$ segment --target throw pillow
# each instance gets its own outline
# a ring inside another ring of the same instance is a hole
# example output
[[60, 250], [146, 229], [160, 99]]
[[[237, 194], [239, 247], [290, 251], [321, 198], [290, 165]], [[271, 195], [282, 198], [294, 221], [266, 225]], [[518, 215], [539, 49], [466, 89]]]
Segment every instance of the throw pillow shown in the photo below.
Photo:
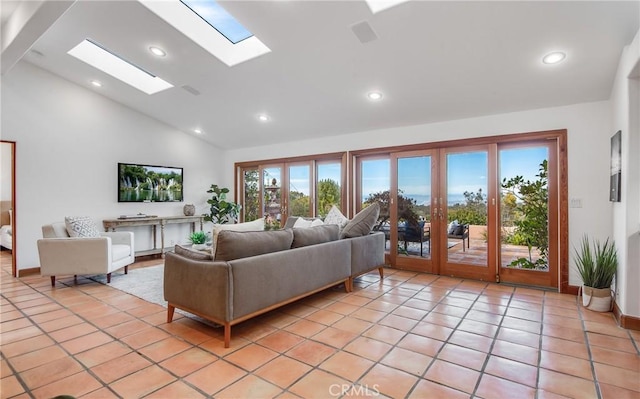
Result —
[[357, 214], [354, 217], [341, 231], [340, 238], [350, 238], [368, 235], [372, 230], [379, 216], [380, 210], [379, 204], [376, 202], [363, 209]]
[[339, 226], [339, 228], [343, 228], [349, 221], [347, 217], [345, 217], [337, 207], [333, 205], [324, 220], [324, 224], [334, 224]]
[[179, 245], [175, 245], [174, 251], [175, 253], [183, 256], [193, 260], [208, 261], [212, 260], [212, 256], [210, 252], [199, 251], [183, 247]]
[[298, 217], [293, 226], [293, 228], [307, 228], [311, 227], [312, 223], [312, 220], [308, 220], [301, 217]]
[[290, 249], [293, 239], [293, 233], [291, 229], [284, 230], [264, 231], [240, 231], [224, 230], [219, 233], [217, 247], [214, 257], [215, 261], [226, 261], [286, 250]]
[[293, 239], [292, 248], [297, 248], [337, 240], [339, 237], [339, 227], [336, 225], [324, 225], [307, 228], [293, 228]]
[[82, 216], [78, 217], [65, 217], [65, 225], [68, 233], [70, 237], [100, 237], [100, 231], [94, 221], [94, 220], [87, 216]]
[[453, 234], [458, 236], [462, 236], [464, 234], [465, 226], [463, 225], [457, 225], [455, 229]]
[[264, 219], [260, 218], [250, 222], [239, 223], [233, 224], [214, 224], [213, 228], [212, 239], [212, 255], [215, 259], [216, 247], [219, 233], [224, 230], [241, 231], [260, 231], [264, 230]]
[[458, 220], [453, 220], [448, 226], [448, 231], [447, 229], [448, 234], [454, 234], [456, 227], [457, 229], [458, 224]]

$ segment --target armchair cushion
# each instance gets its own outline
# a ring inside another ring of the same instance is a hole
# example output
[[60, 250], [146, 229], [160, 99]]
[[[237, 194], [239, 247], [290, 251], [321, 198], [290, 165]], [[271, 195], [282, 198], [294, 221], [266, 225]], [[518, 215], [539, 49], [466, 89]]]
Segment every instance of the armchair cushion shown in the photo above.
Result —
[[85, 216], [80, 216], [78, 217], [65, 217], [65, 223], [67, 231], [70, 237], [100, 237], [100, 232], [97, 226], [93, 220], [89, 217]]

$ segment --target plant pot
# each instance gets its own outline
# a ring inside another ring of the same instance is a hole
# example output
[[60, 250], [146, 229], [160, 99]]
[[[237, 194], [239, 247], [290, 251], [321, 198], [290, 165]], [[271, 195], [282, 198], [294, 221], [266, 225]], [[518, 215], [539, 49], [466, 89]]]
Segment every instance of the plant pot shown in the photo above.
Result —
[[206, 244], [193, 244], [192, 247], [192, 249], [197, 250], [205, 250], [207, 248]]
[[591, 310], [601, 312], [607, 312], [611, 311], [611, 288], [606, 288], [600, 289], [587, 286], [583, 286], [582, 295], [583, 306]]

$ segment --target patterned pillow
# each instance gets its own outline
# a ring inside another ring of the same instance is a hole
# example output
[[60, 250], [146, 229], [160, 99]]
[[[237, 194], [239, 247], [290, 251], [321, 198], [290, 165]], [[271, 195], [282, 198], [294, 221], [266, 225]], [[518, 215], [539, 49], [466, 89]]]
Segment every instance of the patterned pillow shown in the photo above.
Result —
[[70, 237], [100, 237], [100, 231], [94, 221], [94, 220], [87, 216], [82, 216], [78, 217], [65, 217], [65, 225], [68, 233]]
[[349, 219], [343, 215], [339, 209], [334, 205], [333, 205], [324, 220], [324, 224], [333, 224], [338, 225], [341, 230], [349, 221]]

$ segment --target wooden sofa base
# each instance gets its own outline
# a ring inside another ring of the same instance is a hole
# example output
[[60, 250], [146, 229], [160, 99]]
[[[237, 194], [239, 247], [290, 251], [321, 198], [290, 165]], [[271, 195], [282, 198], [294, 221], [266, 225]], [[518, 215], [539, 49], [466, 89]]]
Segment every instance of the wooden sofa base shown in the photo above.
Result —
[[175, 308], [177, 308], [188, 312], [221, 325], [224, 327], [224, 347], [229, 349], [231, 336], [231, 327], [237, 324], [259, 315], [270, 311], [293, 302], [329, 288], [341, 283], [345, 283], [345, 290], [347, 293], [351, 292], [351, 276], [347, 279], [338, 281], [308, 292], [275, 304], [236, 319], [229, 321], [224, 321], [185, 307], [175, 304], [169, 302], [167, 312], [167, 323], [172, 323]]

